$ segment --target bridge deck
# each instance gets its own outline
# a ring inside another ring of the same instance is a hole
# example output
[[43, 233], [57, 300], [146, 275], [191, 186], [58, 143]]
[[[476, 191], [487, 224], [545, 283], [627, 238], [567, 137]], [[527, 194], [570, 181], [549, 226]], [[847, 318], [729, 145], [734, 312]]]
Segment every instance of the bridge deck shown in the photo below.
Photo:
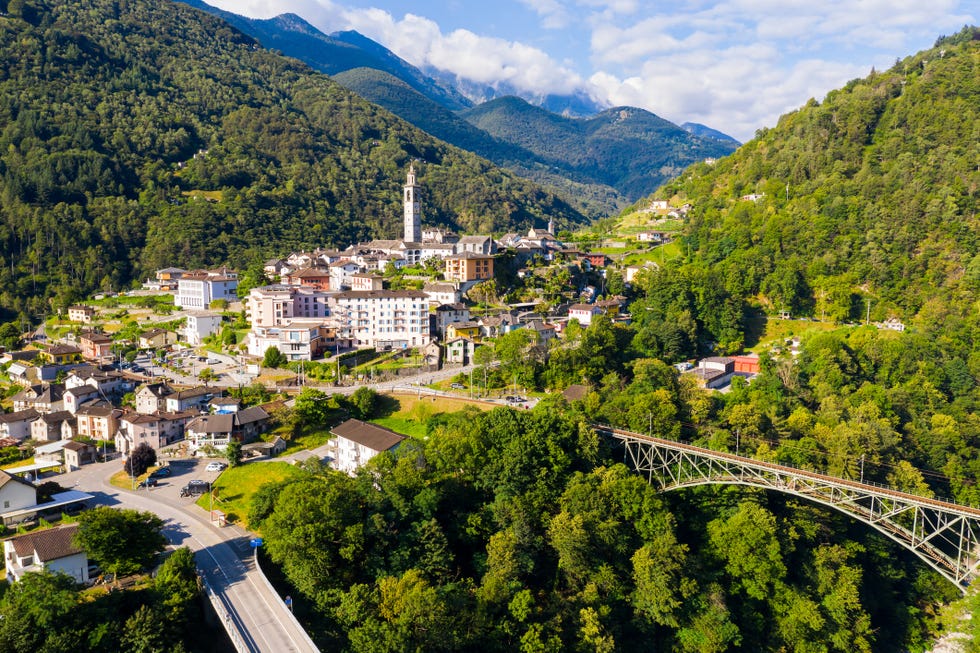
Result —
[[630, 439], [647, 442], [663, 447], [694, 453], [699, 455], [772, 470], [783, 473], [791, 474], [824, 482], [836, 484], [867, 492], [896, 498], [904, 501], [918, 503], [957, 514], [980, 518], [980, 509], [956, 503], [905, 493], [891, 488], [836, 477], [789, 466], [781, 465], [742, 456], [632, 432], [605, 425], [595, 425], [598, 430], [605, 432], [618, 439]]

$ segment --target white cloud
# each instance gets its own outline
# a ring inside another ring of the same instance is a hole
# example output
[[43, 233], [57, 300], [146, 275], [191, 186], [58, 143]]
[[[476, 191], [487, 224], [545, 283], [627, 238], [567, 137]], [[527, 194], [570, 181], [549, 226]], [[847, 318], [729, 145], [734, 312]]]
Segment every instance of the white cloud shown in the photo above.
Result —
[[427, 18], [408, 14], [402, 20], [396, 20], [387, 12], [373, 9], [348, 13], [347, 18], [352, 28], [384, 44], [396, 54], [417, 66], [432, 66], [478, 82], [492, 85], [498, 82], [508, 82], [523, 90], [541, 93], [570, 93], [584, 84], [581, 76], [561, 65], [540, 49], [516, 42], [497, 38], [481, 36], [468, 30], [458, 29], [446, 34], [442, 33], [437, 23]]
[[526, 6], [539, 15], [542, 19], [542, 26], [547, 29], [552, 29], [556, 30], [565, 28], [571, 23], [571, 17], [563, 4], [557, 0], [519, 0], [520, 3]]

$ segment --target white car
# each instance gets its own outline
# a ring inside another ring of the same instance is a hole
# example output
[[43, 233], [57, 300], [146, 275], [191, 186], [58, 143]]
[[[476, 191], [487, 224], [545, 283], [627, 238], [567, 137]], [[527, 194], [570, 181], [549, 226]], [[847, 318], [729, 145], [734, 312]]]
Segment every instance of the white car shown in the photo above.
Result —
[[206, 467], [206, 471], [211, 472], [219, 472], [224, 470], [226, 466], [224, 463], [218, 462], [210, 462]]

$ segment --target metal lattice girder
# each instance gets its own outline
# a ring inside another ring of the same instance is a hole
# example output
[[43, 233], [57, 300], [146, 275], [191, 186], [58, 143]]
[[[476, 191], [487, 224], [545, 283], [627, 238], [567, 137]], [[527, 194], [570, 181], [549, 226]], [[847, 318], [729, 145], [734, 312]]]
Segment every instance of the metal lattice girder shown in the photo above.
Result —
[[627, 462], [639, 473], [644, 474], [649, 482], [664, 491], [707, 484], [738, 484], [780, 491], [837, 509], [871, 526], [911, 551], [963, 591], [980, 572], [980, 510], [956, 504], [930, 499], [893, 490], [833, 477], [607, 427], [599, 426], [598, 430], [622, 441]]

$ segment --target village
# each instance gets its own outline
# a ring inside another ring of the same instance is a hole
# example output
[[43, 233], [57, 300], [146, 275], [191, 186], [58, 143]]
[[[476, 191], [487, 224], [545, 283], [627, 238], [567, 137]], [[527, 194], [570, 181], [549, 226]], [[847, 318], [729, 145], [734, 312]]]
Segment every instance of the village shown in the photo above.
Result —
[[[241, 389], [257, 382], [293, 395], [301, 383], [318, 383], [303, 373], [304, 363], [318, 364], [331, 375], [326, 387], [370, 385], [379, 378], [356, 371], [358, 360], [400, 360], [384, 374], [432, 384], [432, 372], [444, 370], [435, 386], [451, 392], [468, 388], [448, 378], [478, 361], [477, 351], [505, 334], [525, 328], [535, 346], [546, 352], [572, 322], [586, 328], [601, 315], [614, 322], [631, 320], [624, 296], [618, 293], [657, 262], [611, 267], [612, 256], [561, 242], [552, 224], [520, 234], [458, 236], [443, 229], [421, 227], [421, 191], [412, 168], [404, 186], [404, 239], [363, 242], [344, 249], [296, 252], [265, 262], [266, 283], [239, 295], [240, 274], [233, 269], [199, 270], [163, 268], [129, 297], [153, 301], [174, 297], [161, 316], [148, 309], [137, 334], [110, 327], [112, 316], [119, 318], [118, 303], [70, 306], [58, 322], [58, 336], [37, 330], [24, 350], [4, 352], [0, 360], [8, 379], [20, 389], [9, 398], [12, 412], [0, 414], [0, 447], [34, 454], [30, 461], [7, 470], [6, 475], [36, 480], [48, 470], [71, 470], [111, 455], [126, 456], [143, 444], [162, 456], [219, 456], [232, 440], [244, 444], [247, 456], [274, 456], [285, 448], [279, 439], [261, 440], [282, 401], [244, 405]], [[694, 375], [705, 388], [723, 388], [736, 375], [750, 377], [759, 371], [757, 356], [712, 357], [678, 365], [679, 371]], [[379, 450], [355, 451], [366, 441], [389, 441], [362, 424], [352, 429], [354, 440], [333, 447], [330, 458], [334, 467], [353, 473], [355, 456], [365, 460]], [[663, 246], [673, 239], [670, 231], [640, 230], [633, 235], [635, 242]], [[657, 217], [682, 218], [690, 206], [674, 209], [658, 199], [643, 211]], [[525, 288], [523, 301], [504, 303], [500, 298], [510, 284]], [[24, 516], [22, 501], [0, 515], [7, 524]], [[237, 316], [240, 337], [225, 338], [231, 315]], [[499, 397], [523, 399], [504, 388], [495, 390]], [[299, 373], [276, 376], [276, 368], [298, 368]]]

